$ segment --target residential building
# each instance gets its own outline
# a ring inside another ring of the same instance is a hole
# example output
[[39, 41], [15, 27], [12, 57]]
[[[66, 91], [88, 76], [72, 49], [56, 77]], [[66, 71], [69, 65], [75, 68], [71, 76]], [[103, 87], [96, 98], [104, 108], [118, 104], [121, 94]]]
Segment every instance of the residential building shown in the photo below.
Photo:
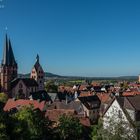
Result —
[[103, 117], [103, 125], [104, 129], [108, 130], [112, 130], [111, 131], [113, 134], [117, 126], [121, 126], [123, 128], [124, 132], [122, 135], [122, 137], [129, 137], [135, 139], [133, 140], [137, 139], [136, 140], [140, 138], [139, 136], [140, 130], [140, 105], [139, 100], [140, 102], [140, 97], [138, 94], [137, 96], [125, 97], [115, 97], [109, 105], [105, 111]]

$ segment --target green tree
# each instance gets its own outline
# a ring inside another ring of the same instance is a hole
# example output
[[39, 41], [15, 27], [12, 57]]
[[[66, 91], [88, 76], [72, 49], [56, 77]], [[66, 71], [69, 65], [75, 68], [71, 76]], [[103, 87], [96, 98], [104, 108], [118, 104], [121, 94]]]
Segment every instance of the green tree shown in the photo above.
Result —
[[47, 92], [53, 92], [51, 93], [55, 92], [54, 93], [58, 92], [58, 86], [53, 83], [52, 81], [48, 81], [45, 86]]
[[9, 137], [7, 131], [7, 125], [8, 127], [7, 122], [8, 118], [5, 112], [1, 111], [0, 112], [0, 140], [9, 140]]
[[33, 107], [23, 107], [16, 113], [12, 115], [12, 117], [13, 121], [12, 121], [11, 125], [13, 125], [12, 133], [11, 135], [11, 139], [18, 140], [25, 140], [23, 139], [30, 140], [39, 140], [44, 139], [46, 138], [46, 134], [49, 135], [49, 125], [50, 123], [47, 118], [46, 119], [40, 110], [33, 110]]
[[62, 140], [72, 140], [70, 139], [76, 140], [80, 140], [82, 138], [82, 134], [83, 130], [82, 126], [79, 121], [79, 119], [72, 116], [62, 115], [61, 117], [60, 115], [58, 129], [59, 130], [60, 138]]
[[102, 135], [102, 140], [135, 140], [137, 139], [136, 128], [136, 127], [133, 121], [129, 115], [124, 108], [123, 112], [124, 110], [126, 117], [127, 115], [127, 119], [129, 119], [129, 122], [127, 121], [120, 110], [118, 110], [115, 106], [110, 114], [112, 115], [110, 116], [107, 115], [102, 119], [106, 122], [102, 122], [104, 123], [104, 128], [103, 126], [97, 131], [100, 133], [97, 133]]
[[5, 103], [7, 102], [8, 98], [7, 94], [3, 93], [0, 93], [0, 102]]
[[90, 136], [91, 140], [102, 140], [102, 129], [103, 127], [101, 119], [100, 119], [97, 125], [92, 125], [90, 129], [91, 129], [91, 133]]

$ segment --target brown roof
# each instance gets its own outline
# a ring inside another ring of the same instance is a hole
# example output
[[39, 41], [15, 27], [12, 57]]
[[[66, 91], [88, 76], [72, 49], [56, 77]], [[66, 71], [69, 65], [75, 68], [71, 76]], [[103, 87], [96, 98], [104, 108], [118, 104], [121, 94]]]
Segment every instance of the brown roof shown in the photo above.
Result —
[[93, 96], [95, 94], [93, 92], [89, 91], [83, 91], [81, 92], [79, 97], [89, 96]]
[[127, 92], [123, 92], [123, 94], [121, 95], [126, 96], [131, 96], [140, 95], [140, 92], [136, 91], [129, 91]]
[[58, 122], [56, 121], [58, 121], [60, 116], [64, 114], [67, 115], [74, 115], [75, 113], [75, 111], [71, 109], [53, 109], [51, 110], [47, 110], [45, 116], [47, 117], [52, 121]]
[[70, 109], [54, 109], [52, 110], [47, 110], [45, 116], [49, 118], [51, 121], [58, 122], [60, 116], [64, 114], [67, 115], [77, 117], [79, 118], [81, 124], [88, 127], [91, 125], [90, 122], [89, 118], [84, 117], [80, 117], [76, 114], [74, 110]]
[[80, 85], [79, 89], [80, 91], [87, 90], [87, 86], [89, 85]]
[[36, 100], [27, 100], [21, 99], [17, 100], [9, 99], [5, 105], [4, 107], [4, 111], [9, 111], [14, 108], [18, 108], [17, 109], [20, 107], [24, 106], [28, 106], [33, 105], [34, 107], [34, 109], [40, 109], [42, 111], [43, 110], [45, 105], [45, 101], [39, 102]]
[[81, 124], [85, 126], [90, 127], [91, 126], [90, 119], [85, 117], [80, 117], [82, 118], [79, 118]]
[[65, 92], [69, 92], [73, 93], [74, 91], [74, 89], [72, 87], [68, 86], [59, 86], [58, 91], [64, 93]]

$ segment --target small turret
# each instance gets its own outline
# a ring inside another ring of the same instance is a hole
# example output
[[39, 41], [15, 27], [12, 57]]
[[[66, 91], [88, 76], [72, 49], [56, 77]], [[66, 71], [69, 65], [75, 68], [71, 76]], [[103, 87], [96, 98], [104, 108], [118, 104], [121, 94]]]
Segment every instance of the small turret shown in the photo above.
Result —
[[37, 81], [39, 88], [38, 86], [38, 90], [44, 90], [44, 76], [45, 76], [42, 66], [40, 64], [39, 60], [39, 56], [37, 53], [36, 60], [36, 61], [32, 69], [30, 77], [31, 78], [35, 79]]

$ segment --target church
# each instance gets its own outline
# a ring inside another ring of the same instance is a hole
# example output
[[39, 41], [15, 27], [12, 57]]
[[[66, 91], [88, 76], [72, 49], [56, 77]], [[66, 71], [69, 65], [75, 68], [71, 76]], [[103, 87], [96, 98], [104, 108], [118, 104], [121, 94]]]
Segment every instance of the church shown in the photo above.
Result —
[[7, 35], [6, 34], [4, 45], [3, 56], [0, 69], [0, 92], [3, 92], [7, 94], [9, 96], [7, 97], [18, 99], [30, 99], [34, 98], [34, 95], [38, 95], [39, 94], [41, 95], [45, 93], [44, 80], [44, 78], [45, 74], [41, 65], [40, 64], [39, 59], [39, 55], [37, 55], [35, 64], [34, 64], [30, 74], [30, 77], [28, 78], [22, 78], [18, 77], [18, 65], [15, 59], [12, 47], [11, 42]]

